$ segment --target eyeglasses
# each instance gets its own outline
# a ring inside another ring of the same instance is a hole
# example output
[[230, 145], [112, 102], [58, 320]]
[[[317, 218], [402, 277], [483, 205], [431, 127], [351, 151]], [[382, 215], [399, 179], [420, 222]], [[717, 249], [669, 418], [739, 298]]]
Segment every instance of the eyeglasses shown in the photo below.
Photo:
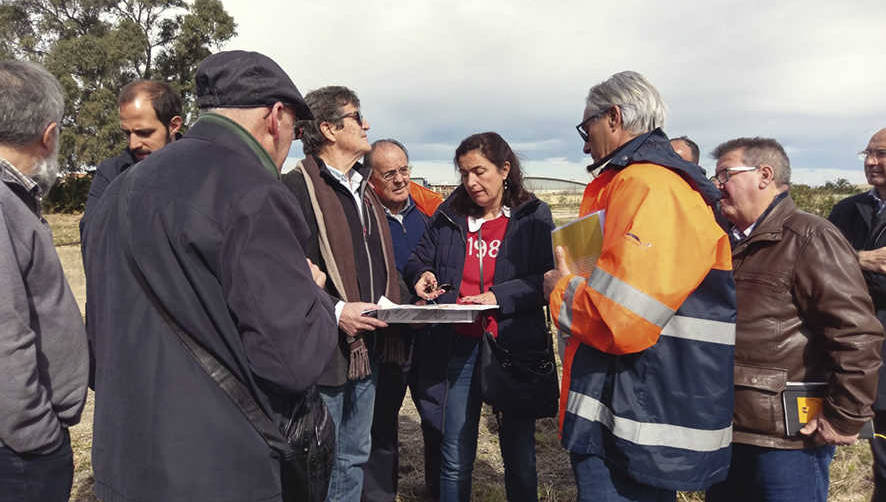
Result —
[[609, 110], [605, 110], [605, 111], [592, 115], [585, 119], [575, 127], [582, 140], [585, 144], [589, 139], [589, 135], [584, 126], [604, 116]]
[[354, 119], [358, 126], [363, 127], [364, 118], [360, 111], [355, 111], [350, 113], [342, 115], [333, 120], [337, 122], [346, 118], [350, 118]]
[[389, 184], [393, 182], [398, 174], [404, 179], [408, 179], [410, 175], [411, 170], [411, 166], [406, 165], [400, 168], [388, 171], [381, 175], [384, 182]]
[[866, 149], [858, 153], [858, 156], [861, 161], [866, 161], [868, 157], [872, 157], [877, 161], [883, 161], [886, 157], [886, 149]]
[[739, 173], [757, 170], [759, 166], [736, 166], [726, 168], [712, 176], [710, 180], [712, 183], [720, 185], [725, 185], [733, 175], [729, 173]]
[[583, 142], [587, 142], [589, 138], [589, 135], [584, 126], [608, 114], [613, 107], [608, 108], [590, 116], [585, 119], [575, 127], [581, 137]]

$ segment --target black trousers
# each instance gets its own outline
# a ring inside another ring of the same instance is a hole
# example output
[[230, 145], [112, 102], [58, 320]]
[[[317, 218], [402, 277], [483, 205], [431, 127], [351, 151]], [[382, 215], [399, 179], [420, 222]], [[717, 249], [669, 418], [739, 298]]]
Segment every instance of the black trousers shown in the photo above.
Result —
[[[870, 442], [873, 458], [874, 490], [873, 501], [881, 501], [886, 500], [886, 438], [883, 438], [875, 436]], [[886, 434], [886, 410], [875, 410], [874, 425], [874, 429], [877, 434]]]
[[68, 431], [64, 428], [61, 444], [52, 451], [44, 454], [23, 453], [19, 454], [6, 447], [0, 447], [0, 502], [67, 502], [71, 492], [73, 476], [73, 455]]
[[[366, 502], [391, 502], [395, 500], [398, 487], [399, 459], [398, 444], [398, 417], [410, 378], [398, 364], [390, 363], [379, 364], [377, 380], [373, 420], [371, 431], [372, 446], [369, 459], [364, 468], [364, 483], [362, 500]], [[428, 426], [422, 421], [421, 427], [424, 443], [424, 459], [425, 481], [429, 496], [435, 499], [439, 499], [440, 461], [440, 432]]]

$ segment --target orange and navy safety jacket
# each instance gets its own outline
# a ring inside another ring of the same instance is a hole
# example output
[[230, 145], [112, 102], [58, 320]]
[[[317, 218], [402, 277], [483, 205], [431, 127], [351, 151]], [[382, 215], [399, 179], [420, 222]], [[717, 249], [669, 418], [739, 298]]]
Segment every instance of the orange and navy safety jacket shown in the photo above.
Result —
[[561, 278], [551, 296], [550, 311], [560, 331], [569, 336], [564, 359], [560, 420], [563, 446], [574, 454], [603, 457], [611, 467], [643, 484], [674, 490], [700, 490], [726, 478], [731, 456], [735, 322], [735, 295], [729, 239], [715, 221], [711, 206], [720, 194], [705, 178], [699, 167], [677, 158], [663, 132], [657, 129], [632, 140], [612, 154], [604, 171], [586, 188], [580, 211], [581, 215], [605, 209], [603, 247], [596, 266], [589, 277], [574, 275]]

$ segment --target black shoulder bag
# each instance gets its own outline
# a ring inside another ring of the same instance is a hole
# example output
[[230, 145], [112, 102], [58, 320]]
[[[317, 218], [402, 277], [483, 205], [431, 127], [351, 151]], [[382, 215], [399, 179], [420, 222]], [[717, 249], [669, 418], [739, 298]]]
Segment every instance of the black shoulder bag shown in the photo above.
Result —
[[320, 502], [326, 498], [335, 455], [335, 430], [333, 421], [315, 386], [309, 387], [293, 404], [288, 421], [281, 430], [262, 410], [245, 385], [178, 324], [160, 301], [147, 282], [131, 251], [129, 227], [124, 223], [128, 220], [128, 196], [137, 166], [133, 166], [128, 173], [118, 201], [118, 227], [122, 249], [133, 274], [154, 306], [191, 355], [228, 396], [269, 446], [280, 455], [282, 493], [284, 502], [298, 502], [303, 501]]
[[[541, 350], [518, 350], [505, 348], [486, 328], [486, 322], [483, 318], [483, 334], [481, 340], [478, 368], [482, 400], [497, 410], [512, 416], [523, 418], [537, 418], [552, 417], [557, 414], [559, 406], [559, 388], [556, 363], [554, 357], [552, 337], [549, 330], [546, 336], [546, 347]], [[480, 262], [480, 292], [485, 292], [483, 274], [483, 260], [481, 255]], [[482, 241], [482, 227], [477, 236]]]

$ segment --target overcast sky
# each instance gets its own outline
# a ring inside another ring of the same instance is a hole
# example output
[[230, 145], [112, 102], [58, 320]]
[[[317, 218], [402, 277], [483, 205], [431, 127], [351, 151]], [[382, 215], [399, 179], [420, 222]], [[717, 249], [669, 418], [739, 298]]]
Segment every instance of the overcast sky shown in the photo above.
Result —
[[[459, 141], [474, 132], [497, 130], [522, 157], [527, 173], [588, 181], [584, 166], [589, 163], [574, 127], [580, 121], [588, 88], [619, 71], [631, 69], [642, 73], [658, 88], [669, 108], [664, 130], [672, 137], [686, 134], [701, 144], [704, 168], [714, 167], [708, 153], [720, 142], [739, 136], [771, 136], [783, 143], [791, 159], [794, 183], [818, 184], [841, 177], [863, 184], [862, 164], [856, 156], [874, 132], [886, 126], [886, 3], [882, 1], [700, 1], [690, 2], [594, 1], [360, 1], [224, 0], [225, 9], [236, 19], [238, 35], [225, 49], [257, 50], [275, 59], [291, 76], [302, 93], [329, 84], [345, 85], [357, 92], [370, 125], [370, 141], [390, 136], [406, 143], [417, 175], [436, 181], [455, 181], [452, 156]], [[294, 143], [290, 156], [303, 157], [300, 143]]]

